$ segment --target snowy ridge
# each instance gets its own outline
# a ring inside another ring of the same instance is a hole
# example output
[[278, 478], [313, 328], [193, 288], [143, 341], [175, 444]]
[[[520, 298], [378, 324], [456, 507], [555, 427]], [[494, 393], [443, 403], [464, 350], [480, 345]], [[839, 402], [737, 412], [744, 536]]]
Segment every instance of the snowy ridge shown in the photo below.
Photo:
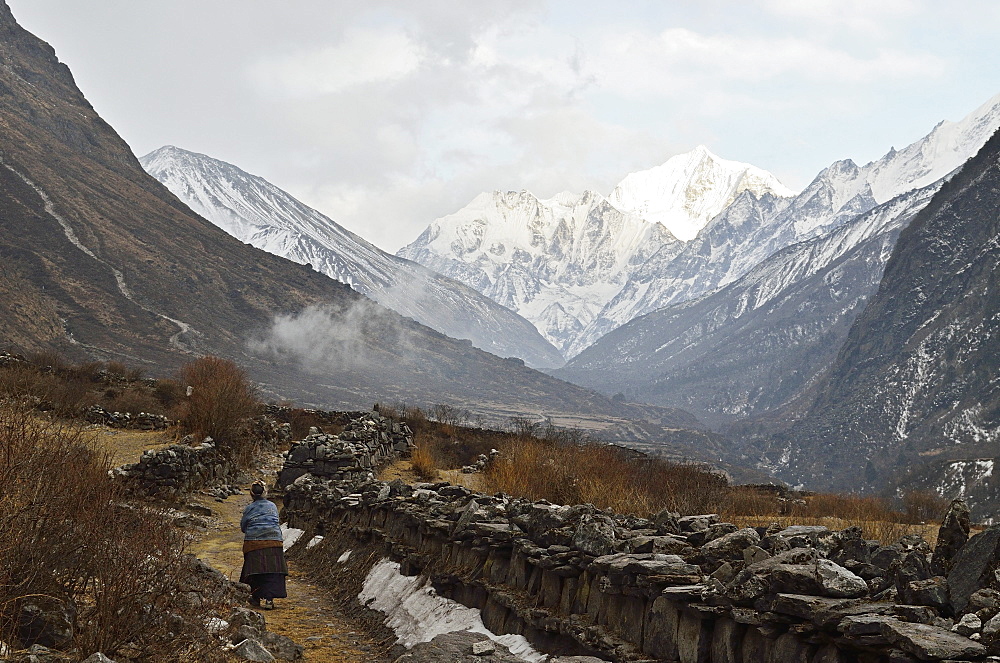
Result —
[[193, 210], [239, 240], [298, 263], [311, 265], [315, 270], [346, 283], [381, 304], [451, 337], [470, 340], [475, 346], [499, 356], [517, 356], [533, 367], [553, 367], [563, 363], [559, 352], [541, 337], [531, 323], [468, 287], [414, 263], [384, 252], [258, 176], [251, 175], [228, 163], [167, 145], [139, 159], [144, 168]]
[[460, 211], [432, 222], [419, 238], [397, 253], [462, 282], [530, 320], [556, 347], [565, 348], [627, 280], [631, 272], [643, 264], [652, 254], [683, 245], [660, 223], [650, 223], [615, 208], [602, 195], [588, 191], [581, 195], [563, 194], [542, 201], [527, 191], [483, 193]]
[[787, 246], [826, 234], [883, 203], [912, 190], [923, 188], [949, 175], [971, 158], [1000, 126], [1000, 94], [958, 122], [941, 122], [927, 136], [899, 151], [891, 150], [883, 157], [860, 168], [852, 160], [841, 160], [824, 169], [800, 194], [790, 199], [745, 190], [676, 254], [668, 259], [658, 255], [637, 271], [569, 347], [566, 356], [573, 357], [608, 332], [645, 313], [700, 297], [737, 280], [762, 261]]
[[720, 159], [704, 146], [699, 146], [690, 152], [674, 156], [660, 166], [647, 170], [629, 174], [615, 187], [608, 200], [619, 209], [633, 213], [648, 221], [662, 223], [681, 241], [692, 240], [708, 222], [726, 208], [744, 191], [749, 191], [759, 197], [769, 193], [778, 197], [790, 197], [796, 194], [782, 184], [770, 173], [750, 164]]
[[621, 391], [638, 400], [683, 407], [705, 420], [715, 417], [744, 416], [776, 407], [799, 392], [832, 358], [846, 337], [849, 323], [877, 286], [884, 266], [901, 229], [930, 201], [939, 184], [902, 195], [860, 216], [825, 235], [789, 246], [761, 262], [737, 281], [699, 299], [673, 305], [635, 319], [605, 335], [555, 374], [610, 394]]

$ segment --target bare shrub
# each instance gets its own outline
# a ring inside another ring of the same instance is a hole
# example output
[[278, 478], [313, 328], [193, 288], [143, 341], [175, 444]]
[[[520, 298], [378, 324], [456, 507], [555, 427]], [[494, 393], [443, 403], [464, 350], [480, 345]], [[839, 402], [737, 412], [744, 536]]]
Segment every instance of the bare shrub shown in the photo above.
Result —
[[236, 444], [241, 437], [244, 422], [255, 414], [259, 405], [256, 388], [249, 379], [245, 371], [232, 361], [209, 355], [182, 366], [180, 378], [182, 383], [191, 390], [190, 396], [186, 397], [184, 415], [181, 420], [183, 427], [187, 432], [210, 436], [217, 441], [227, 444]]
[[34, 366], [44, 372], [55, 372], [64, 369], [68, 367], [66, 360], [57, 352], [49, 350], [39, 351], [28, 354], [26, 358], [29, 364]]
[[17, 633], [17, 610], [26, 598], [41, 596], [73, 607], [75, 643], [83, 657], [96, 651], [146, 660], [174, 660], [190, 652], [196, 660], [214, 660], [214, 643], [204, 633], [202, 609], [185, 600], [184, 588], [193, 582], [191, 565], [184, 560], [182, 535], [170, 523], [141, 505], [126, 503], [121, 486], [109, 478], [110, 461], [81, 429], [56, 424], [8, 403], [0, 408], [0, 529], [0, 639], [14, 643]]
[[430, 409], [429, 416], [432, 419], [444, 425], [455, 427], [462, 425], [471, 419], [471, 413], [466, 409], [458, 408], [444, 404], [436, 404]]
[[941, 523], [950, 505], [950, 501], [931, 491], [912, 490], [904, 494], [902, 498], [902, 505], [906, 518], [906, 522], [914, 524], [925, 523]]
[[184, 400], [185, 392], [184, 386], [175, 380], [162, 378], [157, 380], [155, 385], [152, 389], [152, 396], [156, 399], [159, 404], [158, 412], [177, 419], [176, 411], [180, 406]]

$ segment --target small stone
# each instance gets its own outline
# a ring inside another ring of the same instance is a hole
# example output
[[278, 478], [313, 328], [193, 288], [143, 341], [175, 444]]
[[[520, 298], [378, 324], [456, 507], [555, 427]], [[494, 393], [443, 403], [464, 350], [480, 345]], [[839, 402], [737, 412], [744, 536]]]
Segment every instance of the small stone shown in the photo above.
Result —
[[478, 656], [485, 656], [490, 655], [496, 652], [496, 644], [491, 640], [484, 640], [472, 644], [471, 654]]
[[100, 652], [96, 652], [87, 658], [82, 661], [82, 663], [114, 663], [116, 662]]
[[746, 564], [748, 565], [763, 561], [771, 556], [768, 552], [756, 545], [754, 545], [747, 548], [743, 551], [743, 557]]
[[257, 663], [270, 663], [276, 660], [260, 643], [253, 639], [248, 638], [237, 645], [233, 648], [232, 653], [237, 657], [243, 660], [251, 661]]
[[962, 616], [959, 622], [954, 625], [951, 630], [962, 635], [967, 637], [982, 630], [982, 623], [979, 617], [974, 613], [969, 613]]

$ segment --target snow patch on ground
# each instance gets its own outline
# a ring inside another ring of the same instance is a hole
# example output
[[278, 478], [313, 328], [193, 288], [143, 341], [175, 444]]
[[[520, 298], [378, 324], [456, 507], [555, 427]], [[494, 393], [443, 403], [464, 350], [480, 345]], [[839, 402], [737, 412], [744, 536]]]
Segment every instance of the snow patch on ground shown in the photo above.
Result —
[[323, 540], [323, 536], [318, 535], [313, 537], [306, 543], [306, 548], [309, 549], [319, 544]]
[[283, 550], [286, 551], [296, 543], [304, 533], [304, 530], [288, 527], [287, 523], [285, 523], [280, 525], [283, 542]]
[[425, 578], [404, 576], [400, 572], [400, 564], [388, 560], [382, 560], [373, 566], [366, 579], [358, 598], [365, 605], [386, 615], [386, 623], [397, 635], [397, 642], [408, 648], [420, 642], [428, 642], [438, 635], [460, 631], [470, 631], [484, 634], [492, 640], [507, 647], [517, 656], [533, 663], [545, 661], [549, 657], [534, 650], [523, 636], [510, 634], [499, 636], [488, 630], [483, 623], [479, 611], [438, 595]]
[[347, 550], [338, 557], [337, 563], [344, 563], [348, 561], [352, 554], [352, 550]]

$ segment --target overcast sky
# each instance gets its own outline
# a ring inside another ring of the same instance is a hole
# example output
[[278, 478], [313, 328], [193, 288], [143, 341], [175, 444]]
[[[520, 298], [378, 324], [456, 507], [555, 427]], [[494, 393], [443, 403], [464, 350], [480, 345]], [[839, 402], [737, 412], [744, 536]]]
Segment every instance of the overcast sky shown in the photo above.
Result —
[[606, 194], [629, 172], [649, 168], [702, 143], [723, 158], [749, 162], [773, 172], [792, 189], [802, 189], [820, 169], [843, 157], [864, 163], [923, 136], [941, 119], [957, 120], [1000, 91], [997, 44], [1000, 33], [1000, 3], [994, 1], [826, 0], [607, 0], [282, 0], [7, 0], [20, 24], [53, 45], [92, 104], [140, 156], [166, 143], [208, 154], [263, 177], [390, 252], [413, 240], [432, 219], [456, 211], [485, 189], [527, 189], [541, 197], [589, 188]]

